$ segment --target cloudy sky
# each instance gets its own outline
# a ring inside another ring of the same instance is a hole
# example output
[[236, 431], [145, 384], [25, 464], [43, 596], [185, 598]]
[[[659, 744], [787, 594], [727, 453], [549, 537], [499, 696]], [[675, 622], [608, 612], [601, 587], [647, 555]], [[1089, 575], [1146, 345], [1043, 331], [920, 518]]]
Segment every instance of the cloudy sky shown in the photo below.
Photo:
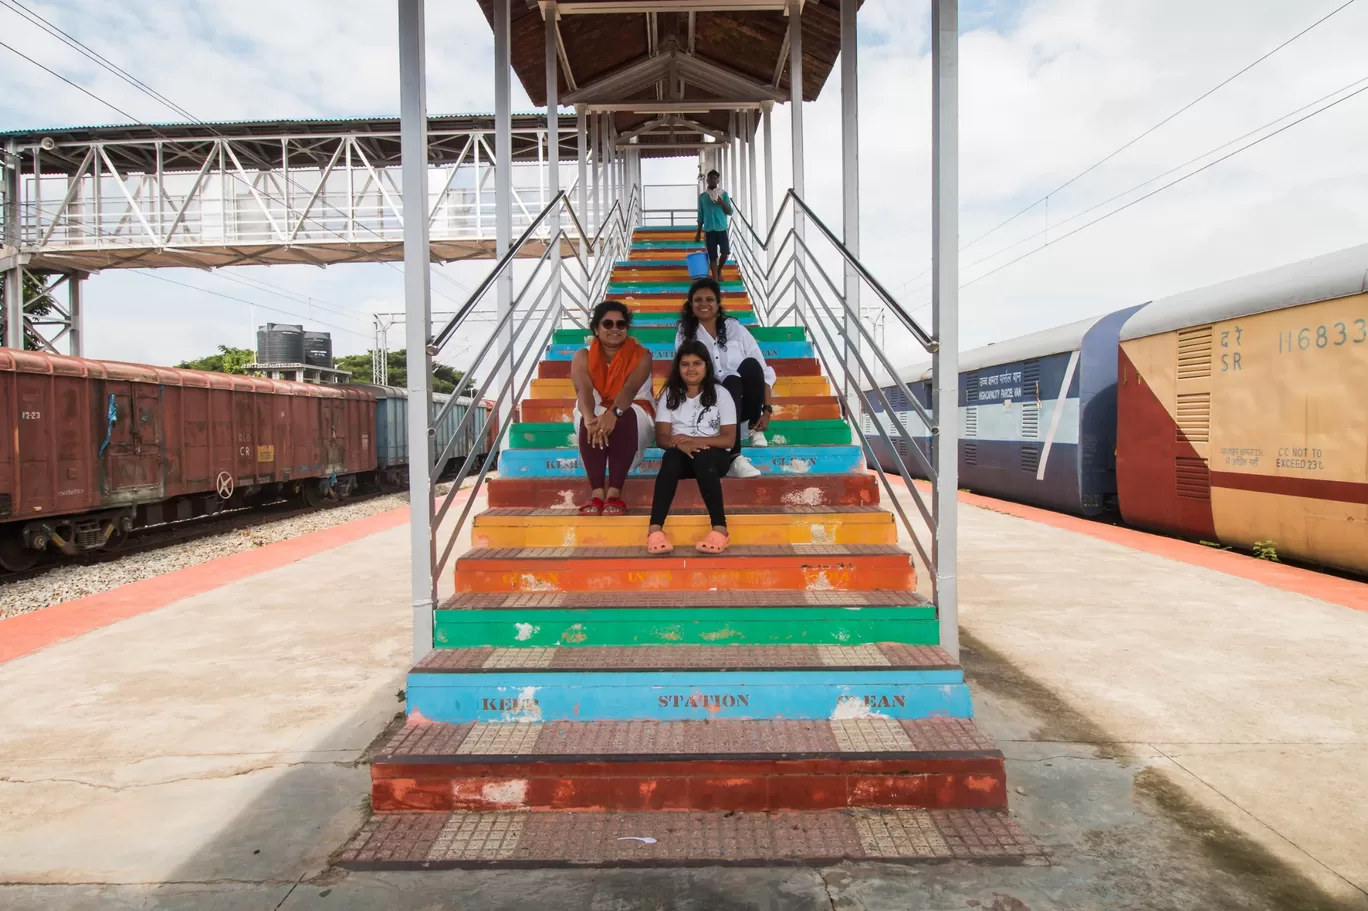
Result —
[[[1289, 122], [1368, 83], [1368, 0], [1359, 0], [1183, 114], [963, 252], [961, 323], [967, 348], [1368, 240], [1368, 91], [1071, 236], [1062, 235]], [[961, 37], [962, 244], [975, 240], [1342, 4], [1344, 0], [1154, 0], [1122, 4], [1100, 0], [965, 0]], [[394, 4], [378, 0], [250, 0], [148, 4], [134, 0], [24, 3], [204, 120], [381, 115], [398, 111]], [[227, 275], [174, 269], [158, 272], [198, 291], [126, 270], [97, 274], [87, 284], [89, 355], [163, 364], [209, 352], [218, 344], [250, 345], [250, 320], [299, 318], [332, 330], [340, 354], [368, 348], [371, 312], [401, 308], [401, 274], [383, 265], [360, 265], [322, 270], [302, 266], [235, 270], [286, 292], [247, 286]], [[930, 115], [929, 6], [917, 0], [866, 0], [861, 17], [861, 165], [864, 260], [915, 316], [929, 319]], [[429, 2], [429, 109], [433, 114], [492, 111], [492, 37], [474, 1]], [[118, 114], [0, 47], [0, 130], [116, 123]], [[0, 3], [0, 38], [145, 122], [168, 122], [175, 115], [37, 30]], [[809, 200], [834, 227], [841, 224], [839, 70], [806, 115]], [[488, 262], [446, 267], [435, 284], [439, 308], [480, 280]], [[776, 179], [788, 186], [787, 110], [776, 109]], [[683, 160], [649, 168], [647, 182], [689, 180], [694, 166]], [[514, 109], [531, 110], [515, 79]]]

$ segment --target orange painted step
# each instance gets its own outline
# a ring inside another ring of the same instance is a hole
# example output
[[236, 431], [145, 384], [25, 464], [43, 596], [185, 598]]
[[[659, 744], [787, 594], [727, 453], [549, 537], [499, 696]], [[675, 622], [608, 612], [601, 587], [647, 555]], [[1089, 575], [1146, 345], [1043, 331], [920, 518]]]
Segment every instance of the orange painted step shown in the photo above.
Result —
[[[768, 365], [775, 370], [776, 376], [816, 376], [821, 374], [820, 362], [814, 358], [786, 358], [767, 360]], [[565, 379], [571, 376], [571, 361], [542, 361], [538, 368], [538, 378], [547, 379]], [[653, 364], [653, 377], [668, 377], [673, 362], [665, 360], [655, 360]]]
[[[836, 420], [842, 418], [837, 398], [830, 396], [800, 396], [773, 399], [774, 409], [774, 420]], [[531, 423], [573, 422], [572, 412], [576, 402], [572, 399], [528, 399], [519, 404], [519, 421]]]
[[838, 591], [915, 590], [917, 577], [910, 555], [899, 547], [888, 545], [734, 546], [722, 555], [702, 555], [683, 547], [667, 557], [646, 556], [644, 547], [491, 549], [470, 551], [458, 561], [455, 572], [456, 593], [544, 593], [569, 592], [763, 590]]
[[[634, 313], [678, 313], [683, 306], [684, 294], [676, 293], [655, 295], [619, 294], [607, 294], [604, 298], [624, 302]], [[754, 313], [753, 306], [748, 295], [737, 293], [724, 293], [723, 302], [728, 313], [732, 315], [740, 315], [744, 313]]]

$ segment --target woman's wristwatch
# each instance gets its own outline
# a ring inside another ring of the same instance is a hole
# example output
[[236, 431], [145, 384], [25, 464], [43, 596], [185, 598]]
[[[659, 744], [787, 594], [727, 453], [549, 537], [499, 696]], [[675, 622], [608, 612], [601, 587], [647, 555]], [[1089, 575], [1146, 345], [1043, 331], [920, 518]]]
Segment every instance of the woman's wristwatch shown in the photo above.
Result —
[[773, 413], [773, 406], [767, 403], [762, 405], [761, 409], [762, 413], [767, 414]]
[[625, 409], [614, 407], [613, 412], [616, 418], [621, 419], [625, 416]]

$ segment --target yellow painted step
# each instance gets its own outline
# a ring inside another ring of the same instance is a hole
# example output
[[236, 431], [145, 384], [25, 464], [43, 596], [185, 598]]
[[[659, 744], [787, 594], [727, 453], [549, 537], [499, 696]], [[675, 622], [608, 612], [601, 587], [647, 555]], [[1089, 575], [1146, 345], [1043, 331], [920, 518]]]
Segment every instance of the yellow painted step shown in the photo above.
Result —
[[[649, 515], [582, 517], [572, 511], [532, 510], [498, 510], [477, 516], [472, 533], [473, 548], [644, 547]], [[788, 513], [754, 512], [727, 515], [733, 545], [897, 544], [897, 531], [892, 514], [875, 508], [869, 510]], [[693, 512], [683, 515], [672, 515], [665, 524], [667, 534], [675, 545], [692, 545], [706, 535], [710, 527], [706, 512]]]
[[[773, 394], [778, 397], [798, 397], [829, 396], [834, 395], [826, 378], [822, 376], [802, 376], [782, 377], [777, 378]], [[572, 379], [546, 379], [538, 378], [531, 381], [530, 397], [536, 399], [573, 399], [575, 395]], [[654, 389], [657, 396], [663, 391], [665, 378], [657, 377], [654, 381]]]

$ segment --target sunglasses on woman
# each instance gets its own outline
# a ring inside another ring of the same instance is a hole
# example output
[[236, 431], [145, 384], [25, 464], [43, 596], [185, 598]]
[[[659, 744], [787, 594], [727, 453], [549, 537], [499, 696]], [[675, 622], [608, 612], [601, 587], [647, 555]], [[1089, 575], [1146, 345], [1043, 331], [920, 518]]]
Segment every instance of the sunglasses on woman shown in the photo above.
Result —
[[600, 321], [600, 326], [605, 329], [612, 330], [619, 330], [628, 329], [629, 323], [625, 320], [613, 320], [605, 319]]

